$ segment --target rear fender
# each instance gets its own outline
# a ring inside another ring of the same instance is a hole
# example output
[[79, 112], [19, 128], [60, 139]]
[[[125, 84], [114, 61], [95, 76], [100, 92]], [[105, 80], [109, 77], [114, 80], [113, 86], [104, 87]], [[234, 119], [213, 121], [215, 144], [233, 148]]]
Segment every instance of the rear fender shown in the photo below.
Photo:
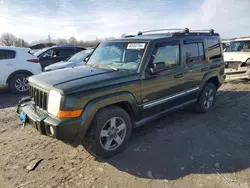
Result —
[[208, 73], [204, 74], [199, 90], [197, 96], [199, 96], [203, 90], [206, 84], [210, 78], [217, 78], [220, 84], [221, 83], [224, 81], [218, 78], [220, 77], [216, 74], [218, 73], [214, 71], [209, 71], [211, 72], [206, 72]]

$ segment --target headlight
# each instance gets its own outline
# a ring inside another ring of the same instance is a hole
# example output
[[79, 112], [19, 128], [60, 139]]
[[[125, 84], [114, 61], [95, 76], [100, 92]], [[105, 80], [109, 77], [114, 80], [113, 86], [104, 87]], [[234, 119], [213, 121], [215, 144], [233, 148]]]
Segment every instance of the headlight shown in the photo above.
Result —
[[49, 92], [48, 105], [48, 113], [52, 114], [53, 115], [57, 116], [60, 108], [61, 99], [62, 97], [60, 93], [56, 91], [52, 90]]

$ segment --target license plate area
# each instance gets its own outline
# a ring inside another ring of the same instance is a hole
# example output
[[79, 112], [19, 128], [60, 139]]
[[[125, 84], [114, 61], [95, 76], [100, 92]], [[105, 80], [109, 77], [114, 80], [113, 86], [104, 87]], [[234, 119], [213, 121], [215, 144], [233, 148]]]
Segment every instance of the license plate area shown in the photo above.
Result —
[[19, 119], [24, 123], [26, 123], [27, 117], [26, 112], [25, 114], [22, 110], [20, 113]]

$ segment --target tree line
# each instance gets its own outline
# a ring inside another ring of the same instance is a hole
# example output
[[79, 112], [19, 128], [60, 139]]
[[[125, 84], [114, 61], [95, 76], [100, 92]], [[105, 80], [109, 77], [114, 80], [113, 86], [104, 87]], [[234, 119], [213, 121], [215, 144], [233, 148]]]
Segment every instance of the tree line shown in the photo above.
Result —
[[[34, 41], [30, 43], [21, 38], [19, 38], [14, 35], [10, 33], [3, 33], [0, 38], [0, 45], [7, 46], [27, 47], [29, 47], [36, 44], [43, 43], [54, 43], [58, 45], [75, 45], [85, 47], [93, 47], [95, 46], [103, 40], [114, 39], [114, 37], [112, 37], [101, 39], [90, 40], [88, 41], [78, 40], [74, 37], [70, 37], [69, 39], [62, 39], [64, 38], [58, 39], [51, 39], [50, 35], [49, 34], [48, 39], [36, 41]], [[124, 33], [123, 35], [120, 36], [124, 36]]]

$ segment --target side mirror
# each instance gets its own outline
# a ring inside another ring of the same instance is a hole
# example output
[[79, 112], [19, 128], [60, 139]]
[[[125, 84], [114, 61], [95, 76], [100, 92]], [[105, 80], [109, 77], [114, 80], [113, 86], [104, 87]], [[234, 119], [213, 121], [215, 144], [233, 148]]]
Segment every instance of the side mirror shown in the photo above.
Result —
[[154, 74], [162, 72], [165, 70], [165, 62], [155, 62], [157, 63], [153, 63], [153, 65], [150, 69], [151, 74]]

